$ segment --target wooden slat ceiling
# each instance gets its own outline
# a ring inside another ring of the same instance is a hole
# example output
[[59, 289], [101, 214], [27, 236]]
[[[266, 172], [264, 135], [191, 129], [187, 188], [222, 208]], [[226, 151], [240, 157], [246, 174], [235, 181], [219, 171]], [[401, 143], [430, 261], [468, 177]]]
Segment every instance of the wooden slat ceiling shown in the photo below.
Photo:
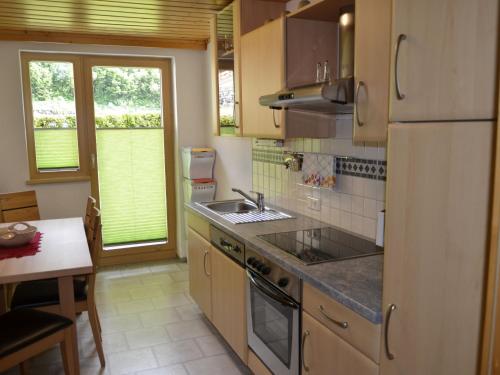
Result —
[[197, 48], [205, 48], [210, 32], [209, 22], [211, 17], [229, 4], [232, 0], [62, 0], [0, 0], [0, 39], [9, 40], [47, 40], [77, 42], [94, 38], [98, 42], [109, 40], [110, 44], [155, 45], [166, 47]]

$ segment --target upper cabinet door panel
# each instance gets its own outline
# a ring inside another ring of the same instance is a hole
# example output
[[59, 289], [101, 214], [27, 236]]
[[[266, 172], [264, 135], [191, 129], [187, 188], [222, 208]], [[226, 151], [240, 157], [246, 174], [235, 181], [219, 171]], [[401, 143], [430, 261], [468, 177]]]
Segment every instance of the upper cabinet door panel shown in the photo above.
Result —
[[280, 17], [242, 36], [241, 41], [241, 64], [242, 120], [244, 124], [243, 131], [244, 136], [268, 138], [284, 138], [284, 111], [275, 111], [260, 105], [259, 100], [260, 96], [277, 92], [283, 88], [285, 79], [284, 68], [284, 18]]
[[382, 142], [386, 140], [387, 136], [389, 89], [390, 44], [391, 22], [391, 0], [356, 0], [355, 15], [355, 60], [356, 100], [354, 116], [353, 138], [355, 142], [361, 141]]
[[498, 20], [498, 0], [393, 0], [390, 117], [391, 122], [408, 121], [495, 119], [495, 97], [497, 76]]

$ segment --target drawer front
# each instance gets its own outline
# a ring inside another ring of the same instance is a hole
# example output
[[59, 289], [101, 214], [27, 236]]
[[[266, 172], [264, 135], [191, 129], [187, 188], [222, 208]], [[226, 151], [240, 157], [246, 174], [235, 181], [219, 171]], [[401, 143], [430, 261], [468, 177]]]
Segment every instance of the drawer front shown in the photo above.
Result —
[[381, 325], [375, 325], [359, 315], [308, 284], [304, 283], [303, 294], [303, 309], [327, 327], [359, 350], [375, 362], [379, 364], [381, 330]]
[[209, 230], [210, 225], [208, 221], [205, 220], [199, 216], [193, 213], [186, 209], [185, 214], [187, 225], [200, 235], [205, 239], [210, 242], [210, 228]]

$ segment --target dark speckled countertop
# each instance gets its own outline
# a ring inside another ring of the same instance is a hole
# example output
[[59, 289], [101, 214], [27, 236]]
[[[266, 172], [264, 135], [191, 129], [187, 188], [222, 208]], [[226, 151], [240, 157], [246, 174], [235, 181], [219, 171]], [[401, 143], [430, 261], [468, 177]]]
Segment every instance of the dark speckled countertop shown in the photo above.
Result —
[[257, 237], [257, 235], [330, 226], [317, 220], [292, 212], [280, 209], [284, 212], [290, 213], [295, 218], [282, 220], [244, 224], [233, 224], [202, 206], [194, 203], [187, 203], [186, 207], [242, 242], [253, 249], [277, 263], [287, 270], [299, 276], [302, 280], [319, 289], [334, 299], [362, 316], [371, 322], [377, 324], [382, 323], [382, 283], [383, 255], [378, 255], [306, 266], [291, 255]]

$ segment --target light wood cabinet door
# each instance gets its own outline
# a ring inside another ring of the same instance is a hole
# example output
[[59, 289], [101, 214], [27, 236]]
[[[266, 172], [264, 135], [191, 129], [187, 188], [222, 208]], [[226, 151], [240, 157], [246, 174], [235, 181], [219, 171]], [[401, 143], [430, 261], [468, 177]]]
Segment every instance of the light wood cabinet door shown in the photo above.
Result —
[[[386, 217], [386, 237], [384, 257], [383, 304], [386, 313], [385, 324], [389, 335], [383, 336], [394, 359], [390, 360], [385, 349], [381, 354], [381, 375], [415, 375], [428, 374], [451, 375], [468, 375], [476, 373], [481, 321], [482, 293], [487, 242], [492, 150], [494, 124], [490, 122], [463, 123], [389, 124]], [[396, 306], [389, 316], [390, 305]]]
[[215, 326], [232, 348], [245, 363], [247, 363], [248, 357], [248, 353], [246, 323], [246, 291], [245, 286], [246, 278], [244, 269], [216, 248], [212, 248], [211, 258], [212, 264], [212, 321]]
[[303, 311], [302, 320], [302, 338], [304, 345], [302, 348], [303, 353], [302, 370], [302, 374], [313, 375], [378, 375], [378, 366], [369, 359], [316, 320], [307, 313]]
[[356, 0], [355, 15], [355, 74], [356, 93], [354, 113], [353, 141], [358, 142], [364, 141], [379, 142], [387, 140], [387, 128], [389, 112], [389, 76], [390, 54], [391, 16], [391, 0]]
[[[498, 39], [498, 0], [393, 0], [392, 36], [392, 52], [390, 102], [390, 122], [407, 121], [470, 120], [495, 119], [495, 104]], [[398, 98], [396, 90], [396, 74], [399, 82], [400, 92], [405, 98]], [[399, 55], [396, 46], [402, 35], [407, 37], [399, 43]]]
[[211, 253], [212, 251], [210, 243], [190, 228], [188, 228], [188, 252], [189, 274], [189, 289], [191, 297], [193, 298], [205, 315], [212, 321], [212, 308], [211, 285]]
[[285, 115], [283, 110], [275, 110], [259, 105], [260, 96], [274, 93], [284, 88], [285, 80], [285, 68], [284, 55], [285, 33], [284, 18], [281, 17], [245, 34], [241, 38], [241, 105], [243, 129], [243, 135], [249, 137], [257, 137], [281, 139], [285, 137]]

